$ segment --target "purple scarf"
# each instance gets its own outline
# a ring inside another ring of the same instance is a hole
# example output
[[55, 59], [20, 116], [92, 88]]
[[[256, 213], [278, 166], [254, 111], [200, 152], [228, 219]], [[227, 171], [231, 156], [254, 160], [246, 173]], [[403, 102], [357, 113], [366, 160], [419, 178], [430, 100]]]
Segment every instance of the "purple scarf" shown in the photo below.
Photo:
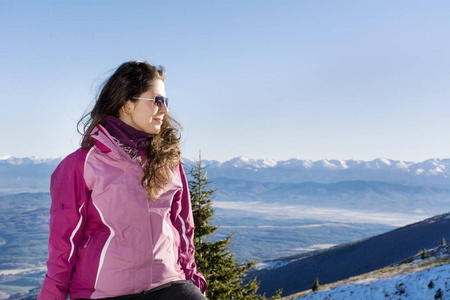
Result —
[[109, 115], [104, 117], [100, 123], [107, 131], [110, 135], [117, 139], [121, 143], [126, 146], [145, 152], [147, 148], [146, 140], [153, 135], [136, 129], [120, 120], [121, 119]]

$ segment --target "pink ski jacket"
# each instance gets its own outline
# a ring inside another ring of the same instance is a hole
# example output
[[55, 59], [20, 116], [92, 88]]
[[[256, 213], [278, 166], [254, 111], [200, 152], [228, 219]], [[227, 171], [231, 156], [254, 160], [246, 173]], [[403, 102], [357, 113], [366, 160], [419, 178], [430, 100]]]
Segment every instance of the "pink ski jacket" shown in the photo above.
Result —
[[194, 228], [189, 192], [186, 178], [181, 165], [172, 170], [172, 180], [160, 192], [156, 201], [148, 198], [148, 194], [141, 184], [143, 173], [140, 156], [134, 161], [114, 142], [106, 130], [99, 125], [93, 133], [94, 146], [88, 149], [82, 148], [65, 158], [51, 176], [51, 192], [52, 202], [50, 212], [49, 259], [47, 263], [47, 273], [38, 299], [43, 300], [59, 299], [65, 300], [69, 292], [71, 299], [84, 298], [102, 298], [139, 293], [176, 280], [190, 280], [204, 293], [206, 289], [206, 281], [196, 269], [193, 244]]

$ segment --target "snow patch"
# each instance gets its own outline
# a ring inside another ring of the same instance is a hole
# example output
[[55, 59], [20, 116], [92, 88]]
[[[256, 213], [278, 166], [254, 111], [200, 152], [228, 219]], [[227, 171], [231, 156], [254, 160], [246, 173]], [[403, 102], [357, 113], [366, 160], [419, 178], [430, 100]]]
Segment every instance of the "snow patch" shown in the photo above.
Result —
[[375, 160], [377, 161], [377, 162], [381, 164], [383, 164], [387, 166], [391, 166], [391, 164], [390, 160], [389, 160], [385, 158], [379, 158]]
[[323, 160], [322, 162], [323, 166], [323, 168], [328, 169], [337, 169], [337, 166], [332, 163], [331, 162], [327, 160]]
[[341, 160], [339, 160], [339, 162], [341, 165], [343, 169], [348, 169], [349, 168], [346, 162], [347, 161]]
[[402, 161], [399, 161], [396, 165], [397, 168], [401, 169], [408, 170], [408, 164]]
[[410, 299], [450, 299], [448, 284], [450, 280], [450, 265], [444, 265], [419, 272], [402, 275], [396, 275], [389, 278], [370, 278], [340, 285], [328, 290], [320, 290], [315, 293], [310, 293], [302, 297], [293, 299], [306, 299], [310, 300], [327, 299], [339, 300], [356, 299], [367, 299], [378, 300], [407, 298]]
[[333, 170], [340, 170], [348, 168], [348, 167], [345, 161], [341, 160], [329, 160], [323, 159], [325, 160], [320, 160], [313, 163], [312, 166], [317, 169], [324, 168], [322, 169]]
[[47, 267], [45, 266], [41, 266], [43, 267], [37, 267], [22, 269], [1, 270], [0, 271], [0, 276], [3, 275], [15, 275], [23, 273], [33, 273], [42, 272], [47, 270]]
[[286, 261], [267, 261], [259, 262], [255, 264], [255, 269], [259, 270], [266, 269], [273, 269], [281, 267], [286, 265], [295, 260], [288, 260]]
[[293, 250], [298, 251], [303, 251], [307, 252], [312, 251], [326, 249], [336, 246], [338, 244], [316, 244], [306, 248], [297, 248]]
[[275, 160], [270, 159], [264, 159], [263, 162], [264, 165], [268, 167], [274, 167], [278, 164], [277, 163]]
[[302, 164], [305, 169], [310, 169], [312, 168], [314, 164], [313, 161], [307, 160], [303, 161], [303, 164]]
[[439, 175], [443, 173], [444, 172], [441, 168], [440, 166], [439, 166], [435, 168], [430, 170], [429, 171], [428, 173], [432, 175]]
[[0, 292], [0, 300], [8, 299], [10, 296], [10, 294], [5, 293], [1, 291]]

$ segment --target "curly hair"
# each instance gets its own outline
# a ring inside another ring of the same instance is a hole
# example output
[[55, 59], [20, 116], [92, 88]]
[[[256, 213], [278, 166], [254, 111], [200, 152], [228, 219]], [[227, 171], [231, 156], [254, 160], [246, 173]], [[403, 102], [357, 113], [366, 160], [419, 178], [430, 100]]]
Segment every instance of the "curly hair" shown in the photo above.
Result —
[[[128, 100], [136, 102], [132, 97], [138, 97], [151, 88], [156, 80], [165, 80], [165, 71], [162, 66], [156, 67], [151, 65], [146, 62], [135, 61], [131, 61], [122, 64], [106, 81], [98, 96], [94, 107], [91, 112], [84, 115], [78, 123], [78, 129], [82, 124], [82, 133], [83, 138], [81, 144], [82, 148], [88, 148], [93, 146], [93, 140], [91, 133], [104, 117], [110, 115], [119, 118], [119, 111]], [[180, 153], [180, 135], [181, 127], [179, 123], [168, 115], [166, 115], [161, 126], [159, 133], [154, 135], [147, 139], [147, 145], [146, 158], [143, 164], [144, 175], [141, 181], [142, 186], [146, 189], [150, 196], [154, 201], [157, 197], [157, 191], [164, 188], [164, 185], [168, 184], [171, 178], [170, 170], [181, 164]]]

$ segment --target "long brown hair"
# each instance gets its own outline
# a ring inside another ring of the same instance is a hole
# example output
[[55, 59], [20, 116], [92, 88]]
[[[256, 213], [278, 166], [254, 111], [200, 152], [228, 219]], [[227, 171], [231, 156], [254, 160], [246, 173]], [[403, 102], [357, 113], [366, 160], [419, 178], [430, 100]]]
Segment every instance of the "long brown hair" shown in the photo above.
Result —
[[[155, 80], [165, 80], [165, 71], [162, 66], [156, 67], [151, 65], [146, 62], [132, 61], [122, 64], [105, 82], [97, 99], [94, 107], [91, 112], [84, 115], [78, 123], [78, 127], [82, 126], [82, 132], [83, 138], [81, 144], [82, 147], [93, 147], [93, 141], [91, 134], [94, 129], [101, 121], [105, 116], [110, 115], [119, 118], [119, 111], [128, 100], [135, 102], [134, 97], [138, 97], [151, 88]], [[170, 170], [180, 164], [180, 151], [179, 146], [181, 125], [168, 114], [164, 117], [160, 132], [147, 140], [147, 147], [146, 160], [144, 164], [144, 174], [141, 183], [148, 192], [152, 199], [156, 199], [158, 189], [162, 189], [170, 180]]]

